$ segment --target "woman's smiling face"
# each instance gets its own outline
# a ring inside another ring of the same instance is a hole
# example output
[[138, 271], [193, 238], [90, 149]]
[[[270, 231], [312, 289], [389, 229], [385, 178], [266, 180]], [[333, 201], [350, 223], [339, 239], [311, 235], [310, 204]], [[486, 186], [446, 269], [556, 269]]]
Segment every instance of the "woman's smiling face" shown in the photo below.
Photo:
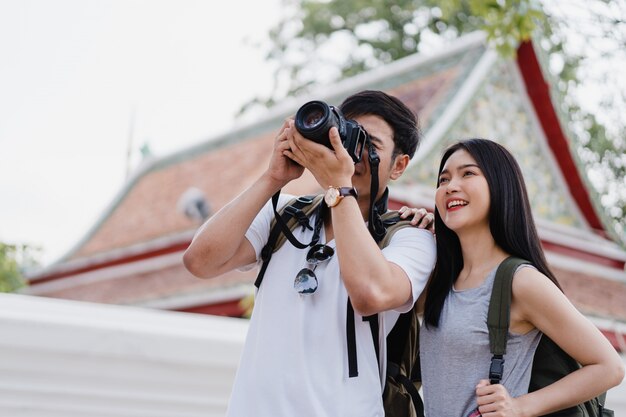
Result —
[[477, 227], [489, 227], [490, 192], [485, 176], [474, 158], [465, 149], [459, 149], [448, 158], [439, 176], [435, 199], [437, 209], [441, 218], [446, 226], [457, 233]]

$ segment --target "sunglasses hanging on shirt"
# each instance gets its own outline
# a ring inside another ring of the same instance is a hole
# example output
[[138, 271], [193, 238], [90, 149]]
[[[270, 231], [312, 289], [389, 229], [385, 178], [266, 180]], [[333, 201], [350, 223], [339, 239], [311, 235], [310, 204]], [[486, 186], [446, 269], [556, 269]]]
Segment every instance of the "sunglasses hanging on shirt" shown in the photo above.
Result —
[[324, 244], [316, 244], [307, 252], [306, 261], [309, 266], [300, 270], [296, 276], [294, 282], [294, 289], [299, 293], [304, 295], [313, 294], [317, 289], [318, 285], [318, 281], [314, 271], [318, 265], [330, 259], [334, 254], [334, 249], [331, 247]]

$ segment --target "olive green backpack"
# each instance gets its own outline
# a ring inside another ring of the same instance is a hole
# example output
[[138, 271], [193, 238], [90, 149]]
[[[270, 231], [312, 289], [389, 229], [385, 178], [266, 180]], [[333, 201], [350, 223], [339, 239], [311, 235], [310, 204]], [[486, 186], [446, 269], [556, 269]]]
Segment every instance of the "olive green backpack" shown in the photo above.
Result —
[[[490, 301], [487, 321], [490, 341], [490, 350], [493, 355], [490, 368], [489, 376], [491, 383], [498, 383], [502, 377], [504, 362], [503, 356], [506, 352], [507, 338], [509, 326], [513, 275], [519, 266], [523, 264], [531, 264], [528, 261], [513, 257], [509, 257], [503, 261], [497, 269]], [[580, 368], [579, 364], [550, 339], [546, 335], [542, 335], [534, 357], [529, 388], [529, 392], [536, 391], [547, 386]], [[552, 417], [614, 417], [614, 411], [604, 408], [606, 392], [597, 397], [576, 406], [546, 415]]]

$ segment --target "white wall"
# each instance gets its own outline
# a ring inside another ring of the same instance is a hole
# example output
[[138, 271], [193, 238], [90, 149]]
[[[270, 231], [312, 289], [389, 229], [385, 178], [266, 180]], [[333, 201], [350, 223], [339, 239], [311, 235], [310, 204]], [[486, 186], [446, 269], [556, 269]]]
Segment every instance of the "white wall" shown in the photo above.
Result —
[[18, 417], [223, 417], [247, 328], [246, 320], [53, 299], [11, 294], [0, 294], [0, 416]]

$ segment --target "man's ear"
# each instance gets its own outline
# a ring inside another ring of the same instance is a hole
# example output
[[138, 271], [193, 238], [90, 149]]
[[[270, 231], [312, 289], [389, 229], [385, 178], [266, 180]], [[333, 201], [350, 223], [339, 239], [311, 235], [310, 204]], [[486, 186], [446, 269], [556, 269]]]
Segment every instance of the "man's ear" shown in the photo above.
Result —
[[390, 175], [390, 179], [395, 180], [399, 178], [404, 172], [409, 164], [410, 158], [407, 154], [400, 154], [395, 157]]

